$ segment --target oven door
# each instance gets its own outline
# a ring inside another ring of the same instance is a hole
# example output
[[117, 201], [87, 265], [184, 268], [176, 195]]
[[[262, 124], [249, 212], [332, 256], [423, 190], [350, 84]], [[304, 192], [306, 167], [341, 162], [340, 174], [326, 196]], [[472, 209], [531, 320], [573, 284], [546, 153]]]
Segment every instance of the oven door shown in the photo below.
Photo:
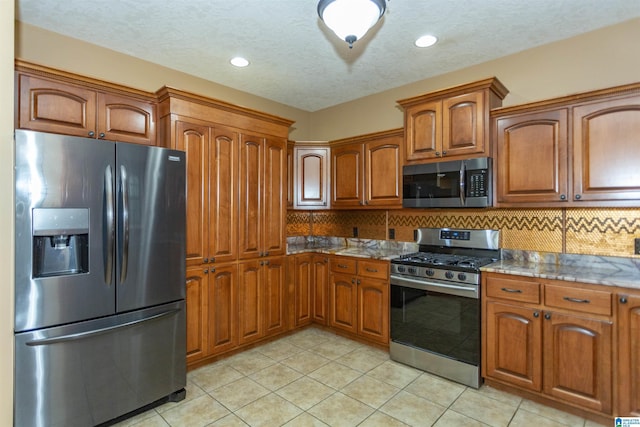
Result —
[[480, 310], [479, 287], [474, 285], [453, 284], [430, 280], [418, 279], [392, 275], [390, 282], [390, 337], [392, 342], [426, 351], [475, 366], [479, 366], [480, 352]]

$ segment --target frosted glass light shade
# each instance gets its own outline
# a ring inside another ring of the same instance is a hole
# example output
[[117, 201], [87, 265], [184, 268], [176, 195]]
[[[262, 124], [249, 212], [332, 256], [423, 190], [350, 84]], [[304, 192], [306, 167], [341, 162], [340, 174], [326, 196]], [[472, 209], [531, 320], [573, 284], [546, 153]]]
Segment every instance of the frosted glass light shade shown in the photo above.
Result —
[[346, 41], [351, 47], [354, 42], [362, 38], [367, 32], [380, 18], [384, 14], [386, 7], [385, 0], [321, 0], [318, 4], [318, 14], [325, 24], [340, 38]]

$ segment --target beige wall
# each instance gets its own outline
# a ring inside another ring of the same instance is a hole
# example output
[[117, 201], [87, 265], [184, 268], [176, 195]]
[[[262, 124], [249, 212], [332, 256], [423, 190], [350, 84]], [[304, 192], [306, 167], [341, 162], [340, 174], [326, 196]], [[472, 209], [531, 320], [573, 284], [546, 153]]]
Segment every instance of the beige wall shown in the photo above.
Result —
[[15, 28], [16, 57], [39, 64], [115, 83], [150, 92], [154, 92], [165, 85], [217, 99], [296, 121], [292, 128], [291, 138], [301, 140], [309, 139], [308, 131], [309, 127], [310, 113], [199, 78], [107, 49], [16, 21]]
[[640, 18], [630, 21], [491, 61], [373, 95], [313, 113], [311, 135], [316, 140], [330, 140], [377, 131], [403, 127], [403, 111], [397, 107], [396, 101], [428, 92], [493, 76], [497, 76], [510, 91], [502, 105], [507, 106], [640, 81]]
[[16, 23], [16, 56], [26, 60], [150, 91], [154, 91], [165, 84], [280, 116], [296, 121], [290, 136], [293, 140], [330, 140], [382, 130], [402, 127], [402, 110], [397, 107], [396, 100], [496, 75], [510, 91], [503, 104], [507, 106], [634, 82], [640, 80], [640, 49], [637, 42], [640, 38], [640, 18], [470, 67], [461, 70], [400, 87], [312, 113], [293, 108], [128, 56], [25, 24]]
[[0, 113], [0, 171], [0, 234], [2, 241], [0, 248], [0, 350], [0, 417], [0, 426], [11, 426], [13, 421], [13, 291], [14, 286], [13, 231], [13, 158], [13, 72], [14, 50], [13, 46], [14, 30], [14, 0], [0, 0]]

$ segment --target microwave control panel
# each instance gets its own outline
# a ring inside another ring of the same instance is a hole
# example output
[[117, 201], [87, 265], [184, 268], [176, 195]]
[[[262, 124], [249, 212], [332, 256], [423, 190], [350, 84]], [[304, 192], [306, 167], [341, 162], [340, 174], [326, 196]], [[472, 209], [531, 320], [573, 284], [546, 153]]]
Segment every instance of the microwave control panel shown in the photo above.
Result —
[[484, 169], [480, 170], [474, 170], [468, 171], [467, 180], [468, 178], [467, 187], [467, 197], [482, 197], [487, 196], [488, 188], [489, 184], [488, 179], [488, 171]]

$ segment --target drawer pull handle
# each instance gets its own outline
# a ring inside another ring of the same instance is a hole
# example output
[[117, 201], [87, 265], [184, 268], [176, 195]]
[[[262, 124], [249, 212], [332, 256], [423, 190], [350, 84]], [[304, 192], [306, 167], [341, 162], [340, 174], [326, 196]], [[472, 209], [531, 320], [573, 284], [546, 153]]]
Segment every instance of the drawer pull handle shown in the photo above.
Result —
[[344, 269], [348, 268], [347, 265], [341, 264], [336, 265], [340, 268]]
[[504, 287], [500, 289], [502, 290], [502, 291], [510, 293], [522, 293], [522, 290], [520, 289], [512, 289]]
[[586, 304], [590, 303], [590, 300], [586, 299], [581, 299], [564, 296], [563, 299], [570, 302], [581, 303], [586, 303]]
[[368, 268], [367, 266], [366, 270], [367, 272], [376, 273], [379, 271], [376, 269]]

